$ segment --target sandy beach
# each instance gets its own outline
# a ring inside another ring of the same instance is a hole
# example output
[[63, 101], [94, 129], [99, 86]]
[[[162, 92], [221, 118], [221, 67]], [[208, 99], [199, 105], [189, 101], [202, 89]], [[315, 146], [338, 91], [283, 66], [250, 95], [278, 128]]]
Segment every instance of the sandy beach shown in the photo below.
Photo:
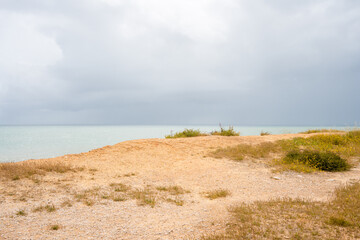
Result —
[[[212, 158], [208, 154], [220, 147], [233, 146], [243, 143], [256, 144], [307, 135], [297, 134], [286, 134], [282, 135], [226, 137], [214, 136], [174, 139], [151, 139], [127, 141], [79, 154], [73, 154], [50, 159], [30, 160], [26, 162], [55, 163], [59, 162], [71, 165], [75, 170], [62, 173], [51, 173], [17, 180], [1, 179], [0, 184], [0, 239], [197, 239], [204, 234], [223, 231], [229, 215], [228, 208], [239, 202], [251, 203], [258, 200], [267, 200], [275, 198], [301, 198], [319, 201], [326, 201], [330, 199], [334, 190], [343, 184], [360, 180], [360, 169], [358, 164], [349, 171], [332, 173], [326, 172], [318, 172], [309, 174], [292, 172], [274, 172], [270, 164], [272, 159], [255, 159], [247, 158], [242, 161]], [[223, 188], [231, 194], [226, 197], [212, 200], [206, 197], [206, 192]], [[54, 225], [59, 228], [54, 231]]]

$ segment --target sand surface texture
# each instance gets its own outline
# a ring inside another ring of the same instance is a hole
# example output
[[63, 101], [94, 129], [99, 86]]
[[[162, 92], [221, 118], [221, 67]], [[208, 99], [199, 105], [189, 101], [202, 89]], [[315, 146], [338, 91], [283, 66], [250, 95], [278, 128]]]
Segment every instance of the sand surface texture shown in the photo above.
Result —
[[[223, 230], [228, 216], [227, 208], [239, 202], [250, 203], [257, 200], [266, 200], [280, 197], [303, 198], [322, 201], [328, 200], [335, 188], [348, 182], [359, 180], [360, 170], [358, 166], [347, 172], [339, 173], [329, 173], [321, 172], [309, 174], [290, 172], [274, 173], [267, 163], [272, 159], [234, 161], [227, 159], [216, 159], [208, 156], [208, 153], [220, 147], [233, 146], [241, 143], [256, 144], [266, 141], [291, 138], [302, 135], [289, 134], [283, 135], [230, 137], [215, 136], [177, 139], [153, 139], [129, 141], [79, 154], [69, 155], [52, 159], [32, 160], [36, 161], [59, 161], [68, 163], [75, 167], [84, 167], [82, 171], [59, 173], [49, 173], [45, 175], [13, 181], [5, 180], [0, 182], [0, 239], [196, 239], [203, 234]], [[205, 197], [205, 192], [217, 189], [227, 189], [232, 195], [212, 200]], [[40, 206], [53, 206], [54, 209], [46, 207], [41, 210]], [[57, 230], [50, 229], [56, 225], [60, 228]], [[178, 191], [168, 190], [174, 186]], [[18, 213], [23, 210], [25, 217]]]

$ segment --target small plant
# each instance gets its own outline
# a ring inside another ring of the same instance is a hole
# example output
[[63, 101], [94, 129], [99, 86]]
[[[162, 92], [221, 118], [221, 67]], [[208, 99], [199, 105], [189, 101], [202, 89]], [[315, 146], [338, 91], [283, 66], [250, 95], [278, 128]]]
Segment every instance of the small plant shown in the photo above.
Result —
[[260, 136], [264, 136], [271, 135], [271, 133], [269, 132], [264, 131], [266, 132], [262, 131], [261, 131]]
[[185, 190], [180, 186], [176, 186], [177, 185], [173, 186], [169, 186], [165, 187], [166, 186], [156, 187], [156, 189], [160, 191], [164, 191], [168, 192], [172, 195], [178, 195], [182, 194], [189, 193], [189, 191]]
[[204, 193], [206, 194], [205, 196], [211, 200], [219, 198], [223, 198], [229, 196], [230, 194], [231, 193], [227, 190], [223, 189], [218, 189], [216, 190], [211, 191]]
[[72, 207], [72, 202], [68, 199], [64, 201], [61, 203], [62, 208], [63, 207]]
[[124, 177], [128, 177], [135, 176], [137, 174], [135, 173], [127, 173], [129, 174], [124, 174]]
[[17, 175], [13, 177], [12, 180], [15, 181], [20, 180], [20, 177]]
[[203, 133], [199, 130], [189, 129], [185, 129], [184, 131], [175, 133], [175, 134], [166, 135], [165, 138], [181, 138], [192, 137], [203, 136], [207, 136], [208, 134]]
[[351, 224], [343, 218], [341, 216], [340, 218], [336, 217], [330, 217], [329, 222], [327, 222], [331, 225], [334, 225], [344, 227], [350, 226]]
[[152, 208], [155, 207], [156, 202], [156, 198], [154, 194], [149, 188], [146, 188], [142, 190], [138, 189], [136, 190], [131, 193], [132, 197], [138, 201], [138, 205], [142, 206], [147, 205], [151, 206]]
[[183, 200], [179, 198], [171, 199], [173, 198], [167, 198], [166, 201], [172, 203], [173, 203], [178, 206], [183, 206], [184, 204], [184, 200]]
[[336, 154], [331, 152], [323, 152], [306, 150], [302, 151], [298, 150], [294, 150], [287, 153], [284, 159], [284, 163], [292, 163], [296, 162], [304, 164], [316, 169], [327, 171], [343, 171], [348, 170], [350, 166], [346, 161]]
[[49, 205], [51, 204], [48, 204], [44, 206], [42, 205], [37, 207], [33, 209], [33, 212], [40, 212], [44, 211], [51, 212], [55, 212], [57, 210], [55, 206], [53, 204]]
[[113, 187], [114, 187], [114, 191], [117, 192], [125, 192], [129, 190], [130, 188], [130, 186], [120, 183], [111, 183], [110, 186]]
[[117, 196], [118, 197], [114, 197], [113, 200], [113, 201], [118, 202], [122, 201], [126, 201], [126, 198]]
[[236, 132], [233, 128], [233, 126], [229, 126], [229, 129], [224, 129], [220, 124], [220, 133], [219, 131], [215, 131], [211, 132], [211, 135], [229, 136], [239, 136], [240, 134], [240, 132]]
[[50, 226], [51, 231], [52, 230], [56, 230], [55, 231], [60, 229], [60, 226], [58, 225], [54, 225]]
[[28, 214], [24, 211], [26, 210], [19, 210], [16, 214], [16, 215], [21, 216], [25, 216]]

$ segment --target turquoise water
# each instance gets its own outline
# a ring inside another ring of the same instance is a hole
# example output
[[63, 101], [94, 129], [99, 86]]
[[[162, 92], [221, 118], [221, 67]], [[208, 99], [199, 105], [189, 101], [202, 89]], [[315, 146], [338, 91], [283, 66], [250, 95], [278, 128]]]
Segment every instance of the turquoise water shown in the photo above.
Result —
[[[112, 145], [122, 141], [138, 139], [153, 138], [162, 138], [171, 132], [181, 131], [187, 128], [199, 129], [207, 133], [220, 128], [217, 126], [0, 126], [0, 162], [13, 162], [30, 159], [48, 158], [73, 153], [77, 153], [86, 152], [90, 150], [108, 145]], [[284, 126], [272, 127], [251, 127], [235, 126], [234, 129], [241, 132], [241, 136], [252, 135], [259, 135], [261, 131], [266, 131], [273, 134], [294, 133], [311, 129], [333, 128], [340, 129], [345, 129], [345, 127], [337, 127], [321, 126], [313, 127], [309, 126], [303, 127], [288, 127]]]

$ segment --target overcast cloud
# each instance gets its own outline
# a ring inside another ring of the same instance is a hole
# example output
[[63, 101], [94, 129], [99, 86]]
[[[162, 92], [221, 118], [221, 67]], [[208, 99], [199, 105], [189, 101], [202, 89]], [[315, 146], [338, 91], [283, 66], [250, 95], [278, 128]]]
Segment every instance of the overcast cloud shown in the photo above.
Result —
[[273, 0], [244, 1], [238, 0], [15, 0], [0, 0], [0, 124], [210, 124], [255, 125], [352, 125], [360, 119], [360, 0], [303, 0], [299, 1]]

